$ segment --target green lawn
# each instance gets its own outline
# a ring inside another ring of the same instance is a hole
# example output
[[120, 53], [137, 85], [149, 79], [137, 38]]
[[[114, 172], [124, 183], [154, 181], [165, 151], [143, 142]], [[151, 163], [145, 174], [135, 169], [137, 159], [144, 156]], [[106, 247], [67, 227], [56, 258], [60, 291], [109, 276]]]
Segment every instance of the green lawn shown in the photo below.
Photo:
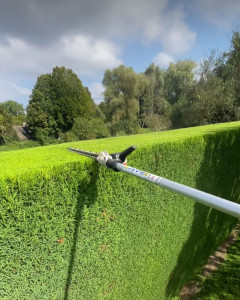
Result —
[[193, 299], [212, 300], [240, 300], [240, 235], [238, 235], [238, 238], [232, 246], [228, 249], [228, 253], [226, 261], [219, 269], [201, 283], [201, 292]]

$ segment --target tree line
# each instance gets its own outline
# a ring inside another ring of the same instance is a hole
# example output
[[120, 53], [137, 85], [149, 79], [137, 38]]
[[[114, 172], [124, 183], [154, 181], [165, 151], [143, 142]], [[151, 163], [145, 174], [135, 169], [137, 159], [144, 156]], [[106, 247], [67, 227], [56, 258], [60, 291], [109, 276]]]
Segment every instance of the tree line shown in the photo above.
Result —
[[[199, 67], [193, 60], [182, 60], [175, 63], [171, 63], [167, 69], [163, 69], [153, 63], [149, 65], [143, 73], [136, 73], [133, 68], [122, 65], [105, 71], [102, 83], [105, 89], [103, 94], [104, 100], [99, 105], [95, 104], [87, 87], [83, 86], [81, 81], [73, 71], [64, 67], [55, 67], [51, 73], [39, 76], [32, 92], [26, 112], [25, 117], [34, 138], [42, 144], [58, 141], [69, 141], [98, 138], [179, 128], [239, 120], [240, 116], [240, 32], [234, 32], [231, 39], [229, 51], [219, 54], [213, 50], [208, 57], [202, 60]], [[24, 115], [23, 109], [18, 115], [9, 110], [9, 104], [13, 105], [13, 101], [7, 101], [0, 105], [0, 136], [4, 136], [11, 126], [12, 122], [20, 120]]]

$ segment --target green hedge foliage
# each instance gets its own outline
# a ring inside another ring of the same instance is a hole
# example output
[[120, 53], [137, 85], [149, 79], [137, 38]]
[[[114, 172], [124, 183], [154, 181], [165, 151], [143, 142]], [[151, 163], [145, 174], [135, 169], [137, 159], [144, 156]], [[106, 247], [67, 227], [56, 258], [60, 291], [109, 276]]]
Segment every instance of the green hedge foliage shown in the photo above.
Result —
[[238, 220], [129, 175], [105, 169], [95, 164], [89, 159], [67, 151], [68, 146], [95, 151], [105, 150], [115, 152], [134, 144], [139, 147], [129, 158], [129, 165], [160, 175], [167, 178], [240, 203], [240, 122], [231, 123], [178, 130], [165, 132], [78, 142], [19, 150], [0, 153], [0, 300], [58, 299], [71, 300], [102, 299], [121, 300], [136, 299], [141, 300], [170, 299], [176, 296], [183, 284], [196, 274], [206, 261], [208, 257], [226, 237]]

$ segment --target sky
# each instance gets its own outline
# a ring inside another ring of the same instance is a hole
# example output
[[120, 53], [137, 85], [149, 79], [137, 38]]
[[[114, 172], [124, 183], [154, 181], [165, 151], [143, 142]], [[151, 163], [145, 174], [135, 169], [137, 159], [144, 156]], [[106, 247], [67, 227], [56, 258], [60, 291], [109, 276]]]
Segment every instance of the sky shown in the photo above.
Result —
[[42, 74], [51, 73], [55, 66], [70, 68], [78, 75], [84, 85], [90, 89], [93, 99], [97, 103], [103, 100], [103, 88], [101, 83], [106, 69], [111, 69], [123, 64], [134, 69], [136, 73], [143, 72], [153, 62], [163, 68], [167, 68], [170, 62], [186, 59], [192, 59], [198, 63], [209, 54], [212, 48], [220, 52], [229, 50], [231, 38], [233, 31], [239, 30], [240, 20], [240, 0], [147, 0], [42, 0], [1, 0], [0, 5], [0, 102], [11, 100], [17, 101], [27, 107], [29, 97], [38, 77]]

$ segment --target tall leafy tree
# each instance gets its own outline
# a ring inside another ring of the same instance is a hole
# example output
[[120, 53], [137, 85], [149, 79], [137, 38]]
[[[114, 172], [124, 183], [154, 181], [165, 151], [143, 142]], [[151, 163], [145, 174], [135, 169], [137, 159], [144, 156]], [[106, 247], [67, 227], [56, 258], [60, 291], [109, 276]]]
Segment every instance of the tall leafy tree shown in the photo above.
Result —
[[[170, 105], [166, 100], [164, 95], [165, 79], [165, 71], [158, 66], [153, 63], [144, 71], [143, 75], [145, 78], [144, 88], [141, 93], [140, 100], [140, 109], [142, 118], [146, 117], [150, 120], [157, 120], [157, 116], [163, 116], [166, 112]], [[151, 116], [155, 115], [155, 117]]]
[[164, 82], [165, 80], [164, 75], [164, 70], [162, 70], [156, 65], [152, 63], [145, 71], [144, 75], [145, 75], [148, 83], [146, 87], [146, 89], [144, 97], [144, 109], [147, 114], [164, 114], [166, 102], [164, 98]]
[[60, 132], [66, 132], [72, 128], [74, 123], [74, 119], [78, 117], [88, 117], [94, 114], [95, 105], [88, 91], [83, 86], [80, 80], [77, 76], [71, 69], [67, 69], [64, 67], [55, 67], [51, 74], [46, 74], [39, 76], [32, 92], [27, 110], [28, 116], [27, 120], [31, 128], [36, 135], [39, 130], [45, 133], [50, 136], [58, 137]]
[[27, 121], [32, 130], [33, 130], [35, 134], [38, 129], [44, 129], [53, 135], [57, 130], [57, 123], [54, 117], [54, 108], [52, 98], [52, 94], [51, 81], [52, 79], [51, 74], [45, 74], [40, 76], [39, 76], [36, 83], [31, 95], [28, 107], [27, 108]]
[[230, 51], [226, 53], [223, 54], [223, 58], [225, 58], [225, 59], [221, 65], [219, 65], [217, 70], [224, 66], [223, 69], [226, 75], [226, 80], [230, 80], [233, 79], [234, 83], [235, 92], [236, 100], [238, 104], [239, 107], [240, 105], [240, 31], [235, 31], [232, 36], [231, 43]]
[[164, 97], [165, 70], [162, 69], [158, 66], [153, 63], [145, 70], [145, 72], [138, 75], [138, 85], [139, 99], [141, 127], [146, 127], [150, 129], [155, 131], [165, 129], [167, 128], [167, 123], [166, 113], [170, 105]]
[[233, 85], [231, 81], [224, 81], [223, 79], [219, 78], [212, 74], [208, 76], [207, 80], [200, 80], [185, 93], [181, 95], [180, 100], [174, 104], [171, 115], [171, 120], [174, 128], [188, 127], [223, 122], [235, 121], [238, 117]]
[[117, 122], [124, 119], [132, 119], [136, 120], [138, 115], [137, 85], [137, 76], [133, 69], [122, 65], [112, 70], [106, 70], [104, 76], [102, 83], [105, 88], [104, 98], [106, 105], [102, 105], [101, 107], [105, 113], [108, 121], [113, 122]]
[[166, 98], [169, 102], [169, 103], [173, 104], [180, 100], [181, 96], [181, 94], [185, 92], [194, 82], [194, 69], [196, 68], [196, 64], [194, 61], [190, 60], [181, 60], [183, 61], [179, 61], [176, 63], [170, 63], [170, 64], [166, 72], [165, 79], [165, 94]]

